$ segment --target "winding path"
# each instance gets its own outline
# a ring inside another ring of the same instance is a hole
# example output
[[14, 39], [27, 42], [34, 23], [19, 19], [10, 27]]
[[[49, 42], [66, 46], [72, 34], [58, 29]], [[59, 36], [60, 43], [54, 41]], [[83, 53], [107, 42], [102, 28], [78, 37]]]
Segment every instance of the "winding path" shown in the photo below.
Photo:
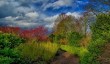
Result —
[[108, 43], [108, 45], [107, 43], [103, 49], [103, 53], [99, 56], [98, 61], [99, 59], [100, 64], [110, 64], [110, 43]]
[[56, 57], [52, 63], [49, 64], [79, 64], [79, 58], [76, 56], [67, 52], [63, 52], [63, 53]]

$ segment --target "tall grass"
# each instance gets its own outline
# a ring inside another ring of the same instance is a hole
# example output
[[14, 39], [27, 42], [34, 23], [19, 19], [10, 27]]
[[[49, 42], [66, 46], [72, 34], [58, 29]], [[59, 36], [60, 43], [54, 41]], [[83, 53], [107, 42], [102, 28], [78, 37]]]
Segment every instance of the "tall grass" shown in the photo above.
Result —
[[45, 61], [47, 61], [53, 58], [55, 55], [59, 47], [57, 44], [53, 43], [24, 43], [26, 44], [22, 44], [17, 48], [20, 52], [22, 58], [32, 61], [37, 61], [35, 60], [41, 59]]

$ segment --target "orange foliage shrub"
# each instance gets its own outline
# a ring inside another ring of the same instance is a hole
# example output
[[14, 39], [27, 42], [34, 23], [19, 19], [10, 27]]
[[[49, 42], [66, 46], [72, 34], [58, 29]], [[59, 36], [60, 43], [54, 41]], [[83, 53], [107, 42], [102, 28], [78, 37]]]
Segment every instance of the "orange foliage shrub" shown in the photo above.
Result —
[[89, 43], [91, 39], [91, 35], [87, 35], [87, 36], [82, 38], [80, 41], [80, 45], [85, 47], [88, 46]]
[[60, 40], [59, 42], [61, 42], [59, 43], [64, 45], [68, 44], [68, 40], [65, 38], [61, 39]]

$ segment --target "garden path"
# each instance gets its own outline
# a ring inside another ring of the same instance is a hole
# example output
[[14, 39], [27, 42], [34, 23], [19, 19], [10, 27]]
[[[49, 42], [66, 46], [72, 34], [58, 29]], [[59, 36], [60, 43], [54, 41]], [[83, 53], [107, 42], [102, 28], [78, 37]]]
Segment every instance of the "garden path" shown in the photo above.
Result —
[[79, 64], [79, 58], [76, 56], [67, 52], [63, 52], [61, 53], [56, 57], [52, 63], [49, 64]]
[[103, 52], [99, 57], [98, 59], [101, 64], [110, 64], [110, 43], [108, 43], [108, 45], [107, 43], [103, 49]]

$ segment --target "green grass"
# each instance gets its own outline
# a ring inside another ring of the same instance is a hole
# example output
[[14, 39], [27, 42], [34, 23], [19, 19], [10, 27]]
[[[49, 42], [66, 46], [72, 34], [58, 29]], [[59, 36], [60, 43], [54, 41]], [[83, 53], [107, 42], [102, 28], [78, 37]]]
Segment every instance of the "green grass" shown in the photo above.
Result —
[[66, 45], [61, 45], [61, 49], [66, 51], [70, 53], [78, 55], [79, 57], [83, 57], [85, 54], [86, 53], [89, 51], [85, 48], [83, 47], [77, 47]]
[[11, 64], [13, 61], [13, 59], [9, 57], [6, 57], [0, 56], [0, 64]]

